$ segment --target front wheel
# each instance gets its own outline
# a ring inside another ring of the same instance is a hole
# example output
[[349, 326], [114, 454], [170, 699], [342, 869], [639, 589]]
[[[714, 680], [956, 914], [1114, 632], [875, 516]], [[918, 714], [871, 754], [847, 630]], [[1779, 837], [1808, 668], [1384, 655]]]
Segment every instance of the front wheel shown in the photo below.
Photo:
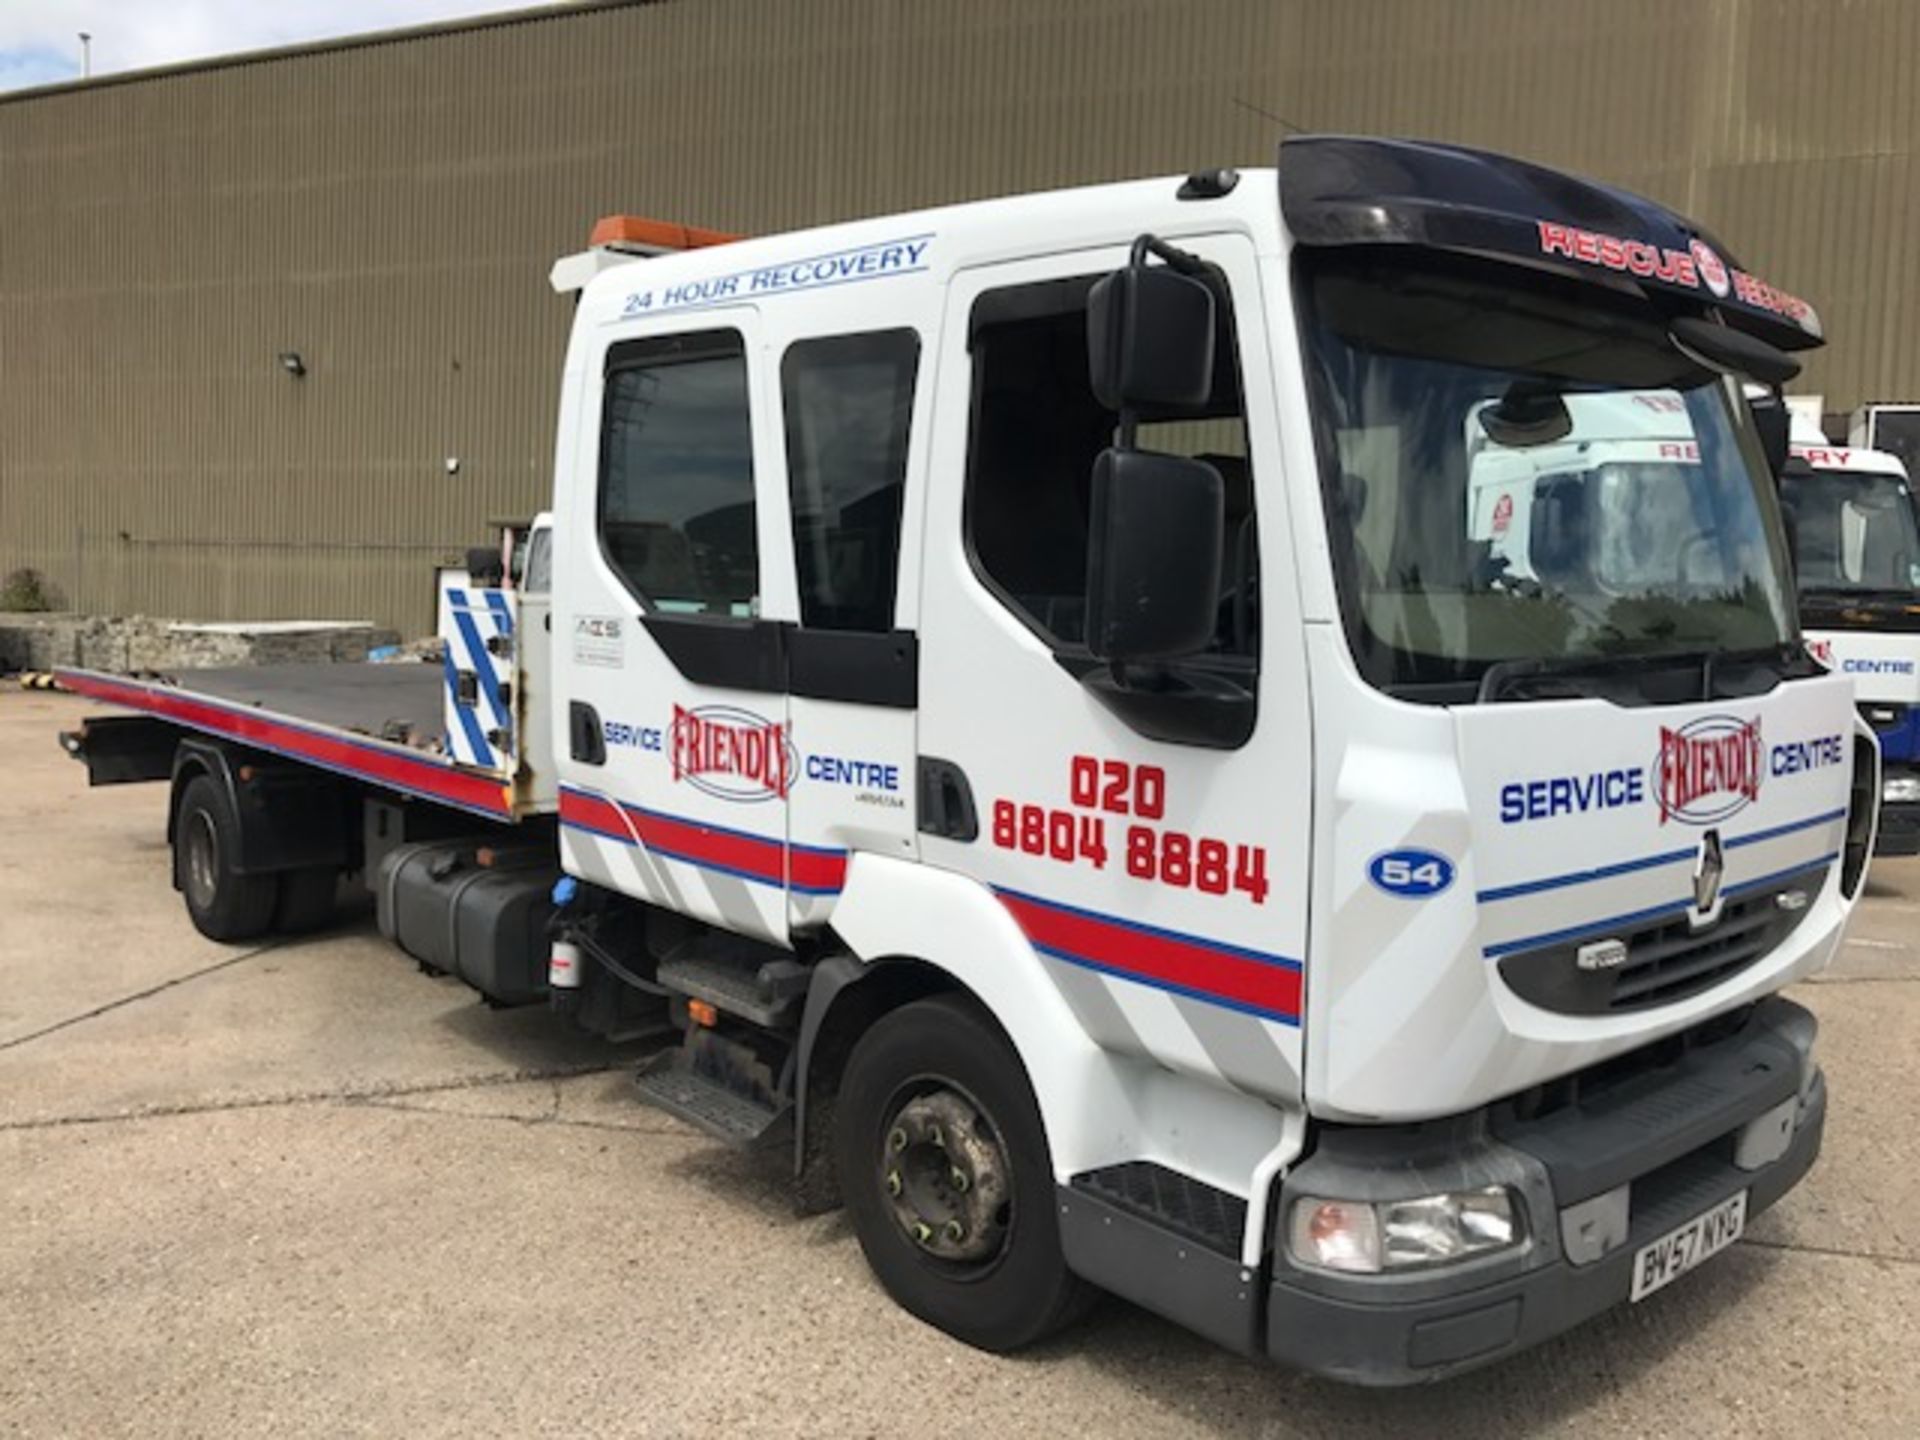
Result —
[[973, 1007], [952, 996], [912, 1002], [882, 1018], [858, 1041], [842, 1078], [835, 1114], [835, 1150], [841, 1190], [867, 1261], [889, 1295], [906, 1310], [968, 1343], [992, 1351], [1014, 1351], [1054, 1332], [1082, 1314], [1095, 1292], [1066, 1268], [1059, 1239], [1053, 1180], [1041, 1117], [1017, 1053]]

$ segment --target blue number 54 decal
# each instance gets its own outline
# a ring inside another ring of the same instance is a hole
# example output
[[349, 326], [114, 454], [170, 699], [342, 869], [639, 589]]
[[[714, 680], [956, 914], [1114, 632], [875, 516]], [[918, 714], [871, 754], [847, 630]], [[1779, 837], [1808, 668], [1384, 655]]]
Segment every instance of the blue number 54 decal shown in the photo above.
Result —
[[1373, 858], [1368, 867], [1369, 878], [1376, 887], [1388, 893], [1405, 898], [1423, 898], [1445, 891], [1454, 881], [1455, 867], [1447, 858], [1431, 851], [1409, 848], [1385, 852]]

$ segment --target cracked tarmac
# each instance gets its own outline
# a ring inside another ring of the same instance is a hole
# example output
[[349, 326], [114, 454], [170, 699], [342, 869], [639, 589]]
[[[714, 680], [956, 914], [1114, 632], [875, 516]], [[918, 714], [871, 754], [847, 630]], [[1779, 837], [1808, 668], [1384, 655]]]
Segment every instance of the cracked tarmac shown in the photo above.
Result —
[[1132, 1436], [1596, 1435], [1916, 1435], [1920, 1421], [1920, 1171], [1911, 1158], [1920, 1105], [1920, 861], [1882, 863], [1833, 969], [1796, 993], [1819, 1013], [1833, 1105], [1824, 1155], [1811, 1177], [1734, 1248], [1658, 1296], [1488, 1371], [1415, 1393], [1356, 1392], [1234, 1357], [1117, 1301], [1040, 1351], [1012, 1359], [971, 1352], [895, 1310], [872, 1284], [842, 1216], [793, 1217], [779, 1175], [631, 1101], [633, 1051], [581, 1039], [540, 1010], [490, 1011], [454, 982], [424, 977], [359, 918], [321, 936], [240, 950], [198, 938], [168, 886], [160, 787], [89, 790], [53, 740], [87, 708], [64, 696], [0, 691], [0, 741], [11, 779], [0, 855], [0, 1435], [399, 1434], [889, 1434], [904, 1430]]

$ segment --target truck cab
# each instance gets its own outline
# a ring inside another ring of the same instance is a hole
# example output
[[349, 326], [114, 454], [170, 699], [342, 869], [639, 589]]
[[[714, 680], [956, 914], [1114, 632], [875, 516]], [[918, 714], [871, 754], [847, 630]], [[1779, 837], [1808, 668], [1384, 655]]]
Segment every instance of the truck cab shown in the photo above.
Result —
[[650, 1093], [718, 1133], [757, 1134], [783, 1114], [804, 1170], [831, 1114], [837, 1181], [876, 1273], [906, 1307], [975, 1343], [1010, 1348], [1059, 1324], [1087, 1279], [1234, 1346], [1369, 1383], [1431, 1378], [1494, 1359], [1613, 1303], [1643, 1298], [1725, 1243], [1813, 1163], [1825, 1108], [1810, 1016], [1776, 992], [1827, 964], [1860, 887], [1879, 791], [1877, 751], [1847, 682], [1802, 644], [1774, 475], [1742, 381], [1788, 376], [1821, 332], [1812, 308], [1739, 267], [1696, 225], [1649, 202], [1479, 151], [1374, 140], [1294, 139], [1277, 167], [1036, 195], [752, 240], [625, 220], [553, 278], [578, 299], [560, 406], [553, 513], [553, 682], [566, 956], [666, 988], [687, 1039]]
[[1920, 532], [1905, 465], [1889, 452], [1832, 444], [1814, 427], [1795, 430], [1791, 463], [1783, 473], [1781, 495], [1794, 539], [1797, 594], [1809, 649], [1822, 663], [1853, 680], [1860, 713], [1877, 734], [1883, 762], [1882, 808], [1875, 853], [1898, 856], [1920, 853]]

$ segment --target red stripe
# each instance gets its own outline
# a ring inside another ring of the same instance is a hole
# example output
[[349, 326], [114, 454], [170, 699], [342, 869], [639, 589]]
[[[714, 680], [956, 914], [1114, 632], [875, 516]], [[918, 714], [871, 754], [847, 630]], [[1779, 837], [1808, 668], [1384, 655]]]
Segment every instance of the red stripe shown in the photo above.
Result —
[[628, 812], [644, 844], [705, 864], [745, 872], [779, 885], [784, 885], [783, 842], [775, 839], [734, 834], [689, 821], [684, 821], [646, 812]]
[[788, 852], [789, 878], [794, 886], [816, 891], [838, 891], [844, 888], [849, 856], [844, 851], [823, 852], [793, 847]]
[[446, 763], [379, 746], [377, 742], [339, 739], [269, 719], [258, 713], [228, 709], [168, 688], [138, 685], [73, 671], [58, 671], [60, 682], [72, 691], [108, 703], [151, 713], [197, 730], [229, 737], [263, 749], [306, 760], [396, 789], [503, 816], [512, 814], [505, 788], [500, 781], [466, 772]]
[[563, 822], [583, 827], [616, 838], [624, 839], [631, 843], [632, 835], [619, 809], [609, 801], [581, 792], [562, 790], [559, 797], [559, 813]]
[[632, 843], [636, 833], [641, 844], [696, 864], [742, 872], [776, 885], [792, 884], [818, 891], [843, 889], [848, 858], [844, 852], [825, 852], [789, 847], [777, 838], [742, 834], [616, 804], [600, 797], [567, 789], [560, 795], [560, 816], [564, 822]]
[[1301, 975], [1294, 967], [1250, 959], [1195, 942], [1181, 940], [1035, 902], [1002, 892], [999, 897], [1034, 944], [1085, 960], [1109, 970], [1227, 1000], [1292, 1019], [1300, 1017]]

